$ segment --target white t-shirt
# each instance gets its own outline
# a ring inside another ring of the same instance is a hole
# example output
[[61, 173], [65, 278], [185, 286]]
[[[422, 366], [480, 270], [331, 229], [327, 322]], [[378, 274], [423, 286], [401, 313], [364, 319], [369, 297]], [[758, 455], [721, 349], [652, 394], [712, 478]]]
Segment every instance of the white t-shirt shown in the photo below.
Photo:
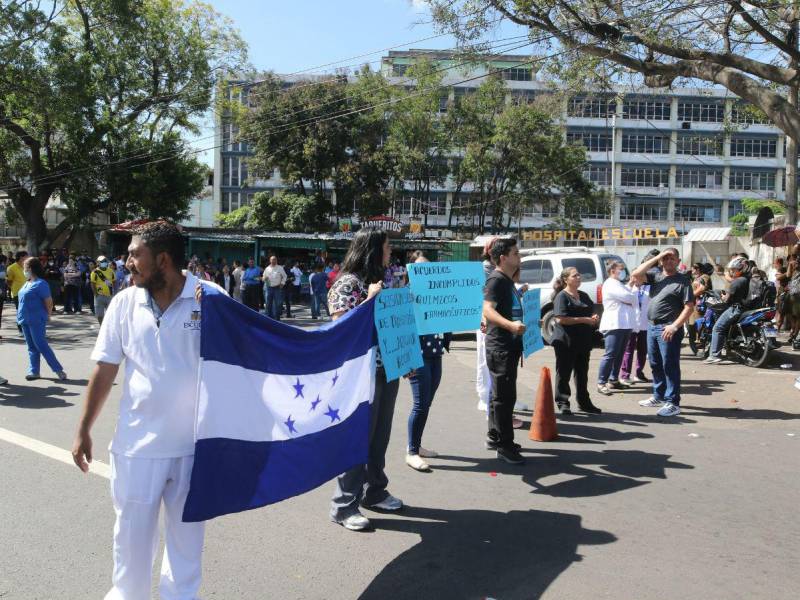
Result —
[[299, 267], [296, 264], [291, 270], [295, 278], [293, 282], [294, 286], [300, 287], [301, 285], [301, 279], [303, 274]]
[[[134, 287], [127, 288], [113, 297], [107, 310], [90, 360], [120, 365], [125, 359], [125, 373], [118, 422], [110, 448], [112, 452], [132, 457], [151, 458], [168, 458], [194, 455], [194, 425], [200, 351], [200, 306], [194, 296], [198, 278], [187, 273], [184, 287], [179, 297], [158, 317], [159, 309], [145, 289]], [[221, 287], [209, 282], [202, 282], [203, 286]]]

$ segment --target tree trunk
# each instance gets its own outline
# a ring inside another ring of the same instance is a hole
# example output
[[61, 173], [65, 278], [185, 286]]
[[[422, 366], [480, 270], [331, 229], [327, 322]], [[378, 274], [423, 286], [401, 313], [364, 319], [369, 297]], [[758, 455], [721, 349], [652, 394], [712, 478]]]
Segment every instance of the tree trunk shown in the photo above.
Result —
[[[785, 204], [787, 209], [786, 214], [789, 226], [797, 224], [798, 213], [797, 190], [798, 141], [798, 139], [795, 134], [788, 134], [786, 142], [786, 177]], [[789, 93], [788, 102], [793, 108], [798, 108], [798, 84], [793, 82], [789, 87]], [[795, 43], [797, 43], [798, 29], [798, 25], [797, 14], [791, 25], [794, 36]], [[792, 66], [797, 67], [796, 61], [792, 61], [796, 64]]]

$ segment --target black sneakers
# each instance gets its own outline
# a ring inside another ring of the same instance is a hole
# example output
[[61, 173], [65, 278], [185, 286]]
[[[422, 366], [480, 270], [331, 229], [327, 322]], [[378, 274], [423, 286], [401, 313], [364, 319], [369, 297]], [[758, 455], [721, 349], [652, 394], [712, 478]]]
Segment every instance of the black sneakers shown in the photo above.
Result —
[[522, 464], [525, 462], [523, 457], [520, 453], [518, 449], [513, 446], [509, 447], [498, 447], [496, 450], [496, 457], [510, 464]]

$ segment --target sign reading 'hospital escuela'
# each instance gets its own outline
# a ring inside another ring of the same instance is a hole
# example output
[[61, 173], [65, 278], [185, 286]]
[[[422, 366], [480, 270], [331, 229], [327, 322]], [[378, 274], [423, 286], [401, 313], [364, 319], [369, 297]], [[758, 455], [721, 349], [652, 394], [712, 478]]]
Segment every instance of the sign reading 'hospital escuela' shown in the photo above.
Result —
[[665, 230], [654, 228], [603, 228], [599, 230], [539, 230], [523, 232], [523, 241], [583, 241], [616, 240], [663, 239], [676, 238], [680, 237], [675, 227], [671, 227]]
[[478, 262], [441, 262], [437, 263], [413, 263], [407, 265], [411, 291], [414, 296], [414, 308], [419, 335], [472, 330], [479, 328], [482, 313], [484, 276], [482, 264]]

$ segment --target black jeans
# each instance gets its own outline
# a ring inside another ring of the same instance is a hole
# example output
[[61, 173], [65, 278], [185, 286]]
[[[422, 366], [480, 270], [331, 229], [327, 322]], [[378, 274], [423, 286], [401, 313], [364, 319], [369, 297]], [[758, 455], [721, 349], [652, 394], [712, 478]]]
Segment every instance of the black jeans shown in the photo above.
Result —
[[588, 372], [591, 347], [579, 348], [573, 348], [559, 340], [553, 340], [553, 346], [556, 357], [556, 388], [555, 401], [558, 406], [566, 405], [568, 408], [571, 393], [570, 381], [574, 373], [576, 389], [576, 397], [578, 405], [582, 407], [591, 403], [588, 391]]
[[487, 366], [492, 376], [491, 397], [488, 418], [488, 439], [494, 442], [500, 447], [510, 447], [514, 439], [513, 422], [513, 411], [517, 396], [516, 389], [517, 371], [522, 349], [498, 350], [487, 348], [486, 353]]

